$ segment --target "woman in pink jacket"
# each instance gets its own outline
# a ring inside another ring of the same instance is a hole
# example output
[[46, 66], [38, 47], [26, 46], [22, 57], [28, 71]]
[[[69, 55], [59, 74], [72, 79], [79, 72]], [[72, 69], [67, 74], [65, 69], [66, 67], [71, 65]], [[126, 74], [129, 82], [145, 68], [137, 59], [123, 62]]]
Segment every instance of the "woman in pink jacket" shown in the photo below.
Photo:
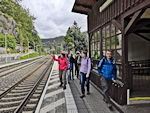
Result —
[[61, 58], [57, 58], [59, 59], [55, 58], [55, 56], [53, 56], [53, 58], [54, 60], [59, 62], [59, 72], [60, 84], [61, 82], [60, 87], [63, 85], [63, 88], [65, 91], [66, 87], [66, 72], [68, 68], [68, 61], [66, 57], [65, 53], [62, 52], [61, 54]]

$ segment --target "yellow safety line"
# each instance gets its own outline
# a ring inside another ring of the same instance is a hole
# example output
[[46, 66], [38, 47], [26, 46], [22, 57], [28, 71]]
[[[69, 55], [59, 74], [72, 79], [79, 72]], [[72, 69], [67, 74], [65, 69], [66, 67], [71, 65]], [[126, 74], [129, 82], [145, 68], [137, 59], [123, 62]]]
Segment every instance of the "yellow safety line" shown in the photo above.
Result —
[[129, 100], [150, 100], [150, 97], [135, 97], [133, 98], [129, 98]]

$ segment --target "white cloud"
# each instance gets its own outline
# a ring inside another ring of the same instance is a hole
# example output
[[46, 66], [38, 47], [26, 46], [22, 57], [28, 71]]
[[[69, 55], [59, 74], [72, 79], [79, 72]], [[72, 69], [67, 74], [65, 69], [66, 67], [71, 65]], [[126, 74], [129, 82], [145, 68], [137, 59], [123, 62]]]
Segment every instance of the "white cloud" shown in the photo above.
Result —
[[74, 0], [23, 0], [21, 4], [26, 8], [29, 8], [31, 14], [35, 16], [37, 18], [34, 24], [35, 24], [36, 29], [38, 32], [41, 38], [51, 38], [62, 35], [65, 35], [68, 28], [70, 26], [73, 24], [74, 20], [76, 20], [78, 24], [81, 28], [82, 31], [86, 31], [87, 29], [87, 16], [79, 14], [78, 14], [71, 12], [74, 2]]

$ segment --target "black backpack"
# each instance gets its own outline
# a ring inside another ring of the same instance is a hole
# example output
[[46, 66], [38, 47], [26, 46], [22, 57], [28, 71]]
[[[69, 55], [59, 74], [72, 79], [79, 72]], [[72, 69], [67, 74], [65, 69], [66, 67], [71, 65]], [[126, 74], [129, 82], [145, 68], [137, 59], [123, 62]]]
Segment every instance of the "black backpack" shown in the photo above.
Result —
[[[91, 61], [91, 71], [93, 68], [93, 63]], [[89, 57], [87, 60], [87, 64], [89, 59]]]
[[98, 68], [98, 69], [101, 73], [101, 70], [103, 66], [105, 63], [105, 59], [101, 59], [104, 61], [102, 61], [102, 65], [99, 67]]
[[[98, 70], [100, 70], [100, 72], [102, 68], [105, 63], [105, 61], [104, 57], [103, 57], [102, 61], [103, 59], [102, 64], [99, 68], [98, 66]], [[112, 61], [111, 64], [113, 64]]]

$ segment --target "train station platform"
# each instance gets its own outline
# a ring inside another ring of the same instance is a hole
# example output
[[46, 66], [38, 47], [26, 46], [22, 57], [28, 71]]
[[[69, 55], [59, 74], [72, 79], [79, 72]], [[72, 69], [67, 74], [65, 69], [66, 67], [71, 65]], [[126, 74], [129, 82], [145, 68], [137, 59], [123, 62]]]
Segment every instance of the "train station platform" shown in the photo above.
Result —
[[82, 99], [80, 97], [80, 86], [79, 81], [76, 77], [74, 81], [73, 79], [70, 84], [67, 84], [67, 86], [66, 90], [63, 90], [63, 88], [58, 86], [60, 85], [59, 78], [58, 64], [55, 60], [53, 67], [46, 85], [42, 95], [40, 99], [36, 110], [35, 113], [119, 113], [115, 107], [112, 107], [111, 111], [107, 106], [103, 99], [102, 95], [91, 85], [90, 87], [91, 91], [90, 89], [91, 94], [90, 95], [86, 95], [86, 97]]

